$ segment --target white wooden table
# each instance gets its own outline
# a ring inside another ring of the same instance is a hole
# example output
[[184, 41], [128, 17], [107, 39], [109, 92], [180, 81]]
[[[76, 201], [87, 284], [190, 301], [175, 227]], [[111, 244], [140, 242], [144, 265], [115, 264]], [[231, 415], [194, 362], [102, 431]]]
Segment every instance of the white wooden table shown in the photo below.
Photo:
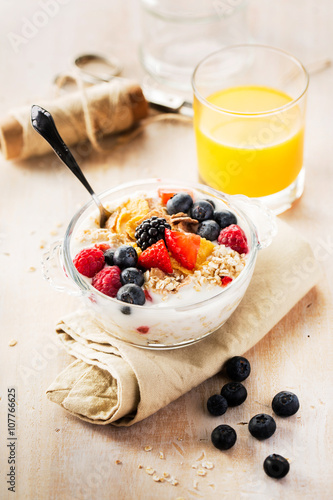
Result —
[[[70, 357], [56, 347], [53, 341], [53, 325], [58, 318], [76, 307], [76, 301], [53, 291], [41, 277], [40, 261], [44, 246], [62, 235], [74, 211], [87, 200], [88, 196], [76, 179], [52, 156], [15, 163], [0, 161], [0, 254], [1, 276], [0, 299], [1, 340], [0, 361], [0, 498], [36, 499], [156, 500], [185, 499], [332, 499], [332, 345], [333, 307], [332, 303], [333, 261], [332, 193], [333, 177], [332, 158], [333, 68], [313, 77], [309, 90], [306, 147], [307, 180], [304, 196], [283, 218], [321, 249], [323, 276], [320, 283], [258, 344], [247, 355], [253, 365], [253, 374], [247, 382], [249, 397], [246, 404], [231, 411], [228, 420], [238, 431], [238, 445], [227, 453], [221, 453], [211, 445], [209, 437], [217, 422], [203, 410], [208, 396], [220, 390], [224, 381], [221, 376], [214, 377], [148, 419], [130, 428], [98, 427], [77, 420], [46, 399], [45, 390], [55, 377], [70, 361]], [[90, 2], [56, 0], [59, 10], [33, 35], [14, 50], [10, 33], [21, 34], [26, 19], [32, 20], [41, 7], [32, 0], [2, 0], [0, 7], [0, 112], [52, 93], [51, 83], [55, 74], [68, 69], [74, 56], [82, 52], [117, 53], [125, 63], [125, 75], [143, 77], [137, 58], [137, 45], [139, 38], [138, 1], [98, 0]], [[97, 192], [126, 180], [166, 174], [183, 179], [197, 179], [193, 131], [188, 125], [156, 124], [128, 145], [119, 147], [110, 154], [81, 155], [80, 163]], [[307, 63], [327, 57], [333, 58], [332, 3], [328, 0], [279, 0], [256, 0], [251, 2], [251, 25], [256, 39], [291, 50]], [[254, 442], [244, 424], [253, 415], [266, 409], [275, 393], [283, 389], [293, 390], [300, 397], [301, 409], [294, 417], [282, 421], [275, 435], [265, 443]], [[18, 431], [16, 493], [7, 492], [7, 387], [16, 386], [18, 397], [17, 417]], [[262, 461], [273, 451], [291, 459], [291, 473], [280, 482], [268, 478], [263, 472]], [[156, 483], [140, 468], [139, 463], [173, 475], [180, 481], [178, 486]], [[215, 467], [200, 478], [191, 466], [204, 455]], [[147, 445], [154, 447], [149, 454], [142, 449]], [[16, 346], [9, 347], [10, 340], [17, 340]], [[158, 458], [161, 450], [166, 460]]]

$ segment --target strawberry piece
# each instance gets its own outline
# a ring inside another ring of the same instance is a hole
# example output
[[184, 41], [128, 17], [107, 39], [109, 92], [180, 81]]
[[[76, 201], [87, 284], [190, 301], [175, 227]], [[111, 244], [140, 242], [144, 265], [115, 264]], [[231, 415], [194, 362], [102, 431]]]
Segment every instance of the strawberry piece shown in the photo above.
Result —
[[141, 326], [137, 328], [137, 331], [142, 334], [144, 334], [148, 333], [149, 329], [149, 327], [147, 326]]
[[104, 267], [105, 261], [103, 252], [99, 249], [95, 248], [87, 248], [82, 250], [77, 254], [73, 260], [73, 262], [78, 272], [87, 277], [92, 278], [97, 273]]
[[221, 279], [221, 283], [222, 287], [224, 287], [228, 285], [229, 283], [233, 281], [233, 279], [231, 277], [227, 276], [222, 276]]
[[218, 243], [226, 246], [232, 249], [240, 254], [244, 254], [248, 253], [248, 248], [247, 239], [245, 234], [241, 227], [235, 224], [232, 224], [221, 231], [218, 239]]
[[146, 269], [150, 269], [154, 267], [158, 268], [162, 271], [166, 273], [172, 273], [173, 271], [169, 255], [167, 249], [165, 245], [164, 240], [160, 240], [154, 244], [149, 247], [139, 256], [138, 263], [140, 265]]
[[105, 251], [111, 248], [111, 246], [107, 243], [97, 243], [99, 244], [95, 244], [94, 247], [100, 250], [104, 253], [107, 252]]
[[144, 294], [145, 294], [146, 301], [153, 302], [153, 299], [148, 290], [144, 290]]
[[173, 231], [165, 228], [165, 240], [168, 248], [171, 253], [176, 260], [184, 267], [189, 270], [191, 270], [195, 267], [201, 240], [200, 236], [195, 234], [189, 233], [182, 233], [178, 231]]
[[120, 279], [121, 269], [117, 266], [110, 266], [106, 267], [96, 274], [92, 281], [92, 285], [98, 290], [108, 296], [112, 297], [116, 297], [118, 290], [123, 286]]
[[170, 189], [172, 188], [159, 188], [158, 190], [158, 194], [163, 204], [166, 205], [169, 199], [173, 197], [176, 193], [181, 192], [187, 192], [192, 198], [193, 200], [193, 193], [191, 190], [178, 188]]

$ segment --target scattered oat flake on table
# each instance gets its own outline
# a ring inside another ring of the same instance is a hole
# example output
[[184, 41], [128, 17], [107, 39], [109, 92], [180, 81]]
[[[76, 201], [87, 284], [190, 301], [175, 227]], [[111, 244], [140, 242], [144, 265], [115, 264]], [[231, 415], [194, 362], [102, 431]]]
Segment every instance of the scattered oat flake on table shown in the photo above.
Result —
[[179, 483], [177, 479], [173, 478], [170, 480], [170, 484], [174, 486], [177, 486]]
[[207, 471], [203, 469], [198, 469], [197, 471], [197, 475], [201, 476], [205, 476], [207, 473]]
[[145, 470], [148, 475], [153, 475], [155, 473], [155, 469], [154, 469], [150, 467], [146, 467]]
[[141, 465], [140, 463], [138, 466], [138, 469], [142, 469], [143, 467], [142, 463]]
[[193, 480], [193, 488], [197, 490], [198, 488], [198, 480]]
[[50, 233], [51, 236], [55, 236], [58, 235], [58, 231], [54, 230], [51, 230]]
[[164, 479], [159, 477], [157, 474], [154, 474], [153, 476], [153, 480], [156, 482], [160, 482], [161, 480], [162, 479], [163, 479], [162, 483], [164, 480]]
[[122, 461], [121, 460], [117, 460], [116, 459], [115, 464], [118, 465], [122, 464]]
[[198, 465], [196, 464], [192, 464], [192, 466], [190, 466], [194, 469], [197, 469]]
[[13, 339], [9, 341], [8, 345], [11, 347], [15, 346], [17, 344], [17, 340]]
[[59, 432], [60, 430], [61, 429], [57, 428], [56, 427], [55, 432]]
[[161, 459], [165, 459], [164, 453], [161, 451], [159, 453], [159, 458]]
[[202, 467], [206, 469], [212, 469], [214, 468], [214, 464], [211, 462], [207, 461], [203, 461], [201, 464]]
[[30, 266], [27, 271], [28, 272], [35, 272], [36, 270], [37, 269], [33, 266]]
[[149, 452], [153, 449], [152, 446], [145, 446], [144, 450], [147, 452]]
[[171, 475], [167, 472], [164, 472], [163, 475], [164, 478], [169, 478], [170, 476]]
[[200, 461], [204, 459], [205, 458], [205, 454], [203, 451], [200, 457], [196, 459], [196, 461]]

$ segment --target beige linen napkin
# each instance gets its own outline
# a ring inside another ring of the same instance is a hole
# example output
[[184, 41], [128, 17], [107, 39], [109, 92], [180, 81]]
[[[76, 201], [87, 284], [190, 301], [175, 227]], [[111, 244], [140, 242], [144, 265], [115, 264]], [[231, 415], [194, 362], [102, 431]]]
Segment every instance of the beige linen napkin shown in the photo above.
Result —
[[47, 390], [48, 398], [83, 420], [98, 424], [131, 425], [147, 417], [221, 370], [222, 365], [231, 356], [243, 354], [260, 340], [317, 282], [320, 273], [310, 245], [285, 223], [279, 221], [277, 235], [269, 248], [260, 251], [252, 281], [241, 303], [235, 312], [221, 328], [201, 342], [184, 348], [161, 352], [151, 351], [133, 347], [112, 338], [97, 325], [87, 311], [78, 311], [60, 320], [56, 328], [56, 332], [64, 348], [77, 359], [60, 374]]

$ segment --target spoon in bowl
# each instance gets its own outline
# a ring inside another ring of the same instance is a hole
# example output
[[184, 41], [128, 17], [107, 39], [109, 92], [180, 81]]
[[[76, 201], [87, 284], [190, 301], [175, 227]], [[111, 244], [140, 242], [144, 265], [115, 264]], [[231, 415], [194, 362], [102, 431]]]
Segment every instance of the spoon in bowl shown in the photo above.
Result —
[[33, 105], [31, 108], [31, 122], [33, 127], [50, 145], [61, 160], [81, 182], [91, 195], [100, 212], [100, 227], [104, 228], [107, 220], [111, 214], [102, 204], [100, 200], [93, 190], [76, 161], [68, 148], [62, 139], [57, 129], [52, 116], [48, 111], [37, 105]]

